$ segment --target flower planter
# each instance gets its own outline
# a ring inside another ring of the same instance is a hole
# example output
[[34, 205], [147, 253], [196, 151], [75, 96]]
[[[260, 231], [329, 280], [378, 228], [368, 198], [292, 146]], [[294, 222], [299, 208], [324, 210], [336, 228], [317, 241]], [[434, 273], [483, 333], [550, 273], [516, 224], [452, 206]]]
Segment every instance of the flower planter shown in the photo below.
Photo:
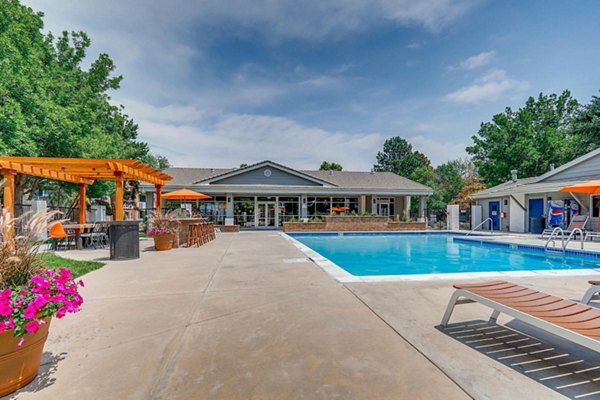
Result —
[[17, 346], [21, 338], [15, 337], [13, 330], [6, 330], [0, 334], [0, 397], [4, 396], [17, 390], [23, 387], [29, 383], [34, 379], [38, 372], [44, 347], [48, 334], [51, 318], [43, 318], [47, 322], [42, 325], [36, 333], [27, 334], [21, 347]]
[[158, 234], [152, 236], [154, 241], [156, 251], [163, 251], [170, 250], [172, 249], [174, 236], [173, 234]]

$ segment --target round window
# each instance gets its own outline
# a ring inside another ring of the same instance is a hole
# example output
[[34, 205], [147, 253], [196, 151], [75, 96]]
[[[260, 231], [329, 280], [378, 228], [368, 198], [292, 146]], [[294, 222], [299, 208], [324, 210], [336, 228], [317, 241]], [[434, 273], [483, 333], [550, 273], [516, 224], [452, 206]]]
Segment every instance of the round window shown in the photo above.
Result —
[[265, 169], [264, 172], [264, 176], [266, 177], [270, 177], [272, 173], [270, 169]]

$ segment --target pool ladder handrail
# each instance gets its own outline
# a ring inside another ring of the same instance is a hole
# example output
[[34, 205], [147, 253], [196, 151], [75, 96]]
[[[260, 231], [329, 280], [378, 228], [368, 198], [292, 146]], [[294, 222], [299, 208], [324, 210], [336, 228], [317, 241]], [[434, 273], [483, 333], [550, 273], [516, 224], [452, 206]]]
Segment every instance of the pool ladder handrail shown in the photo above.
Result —
[[557, 227], [555, 228], [554, 228], [551, 234], [545, 244], [544, 248], [547, 249], [551, 240], [553, 242], [553, 246], [555, 246], [556, 237], [560, 234], [561, 240], [561, 244], [564, 252], [565, 244], [565, 240], [564, 231], [561, 227]]
[[492, 235], [494, 231], [493, 228], [493, 221], [491, 217], [489, 217], [487, 218], [466, 234], [466, 236], [470, 235], [472, 233], [482, 226], [487, 222], [492, 222], [491, 228], [490, 230]]
[[573, 238], [574, 236], [576, 239], [576, 234], [579, 233], [580, 237], [580, 244], [582, 251], [584, 248], [584, 239], [585, 239], [583, 230], [580, 228], [574, 228], [569, 235], [566, 241], [564, 242], [563, 247], [563, 251], [565, 251], [569, 243]]

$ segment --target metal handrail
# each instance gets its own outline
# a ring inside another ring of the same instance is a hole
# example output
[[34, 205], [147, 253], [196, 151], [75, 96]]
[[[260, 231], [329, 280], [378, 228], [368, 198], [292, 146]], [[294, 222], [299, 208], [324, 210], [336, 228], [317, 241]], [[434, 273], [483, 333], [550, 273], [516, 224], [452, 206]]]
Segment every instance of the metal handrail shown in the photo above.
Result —
[[547, 249], [549, 245], [550, 241], [552, 241], [553, 242], [553, 246], [555, 246], [555, 240], [559, 233], [561, 236], [561, 242], [563, 250], [564, 250], [565, 237], [564, 236], [564, 231], [561, 227], [557, 227], [555, 228], [554, 228], [550, 236], [545, 244], [544, 248]]
[[582, 229], [580, 228], [574, 228], [569, 235], [566, 241], [563, 245], [563, 250], [565, 250], [569, 243], [577, 233], [578, 232], [579, 232], [580, 238], [580, 244], [582, 251], [584, 248], [584, 233]]
[[493, 233], [493, 221], [491, 217], [488, 217], [465, 235], [467, 236], [473, 232], [475, 231], [482, 226], [487, 222], [489, 221], [492, 222], [491, 231], [492, 235]]

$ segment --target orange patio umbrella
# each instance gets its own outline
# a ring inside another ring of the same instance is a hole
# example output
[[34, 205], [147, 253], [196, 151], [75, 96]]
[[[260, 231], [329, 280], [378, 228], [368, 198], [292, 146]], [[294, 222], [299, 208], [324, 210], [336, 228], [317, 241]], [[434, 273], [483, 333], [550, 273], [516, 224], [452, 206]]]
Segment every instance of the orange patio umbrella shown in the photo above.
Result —
[[162, 195], [162, 199], [173, 200], [187, 200], [206, 199], [212, 197], [207, 195], [187, 189], [180, 189], [175, 191], [166, 193]]
[[[593, 180], [581, 183], [570, 186], [565, 187], [559, 190], [562, 192], [583, 193], [586, 194], [600, 194], [600, 180]], [[598, 219], [598, 229], [600, 232], [600, 216]]]

